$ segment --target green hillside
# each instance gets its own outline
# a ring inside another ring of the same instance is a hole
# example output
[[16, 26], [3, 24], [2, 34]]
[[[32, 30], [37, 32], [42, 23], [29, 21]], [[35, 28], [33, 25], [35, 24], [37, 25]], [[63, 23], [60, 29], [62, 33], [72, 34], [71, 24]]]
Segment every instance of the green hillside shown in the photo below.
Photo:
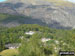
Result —
[[26, 17], [17, 15], [13, 15], [0, 13], [0, 23], [3, 22], [9, 22], [22, 19], [24, 18], [28, 18]]
[[[69, 8], [67, 11], [67, 8], [62, 9], [60, 6], [67, 6], [72, 7], [73, 5], [73, 3], [66, 1], [60, 0], [56, 1], [58, 0], [44, 0], [44, 1], [52, 3], [56, 5], [57, 6], [51, 6], [46, 8], [46, 6], [40, 5], [41, 6], [37, 5], [30, 5], [30, 6], [28, 5], [22, 5], [25, 6], [27, 6], [22, 9], [26, 10], [27, 14], [32, 15], [30, 16], [24, 16], [23, 14], [21, 15], [17, 14], [19, 15], [9, 15], [13, 13], [9, 13], [9, 14], [0, 13], [0, 56], [59, 56], [59, 51], [75, 51], [75, 29], [72, 29], [72, 27], [65, 27], [65, 25], [69, 23], [73, 23], [74, 25], [74, 18], [74, 13], [73, 13], [74, 9], [69, 11]], [[21, 7], [18, 9], [17, 8], [17, 5], [20, 5], [21, 3], [16, 4], [12, 3], [8, 0], [11, 3], [6, 3], [1, 5], [2, 6], [4, 5], [6, 7], [6, 5], [8, 5], [8, 9], [12, 10], [16, 9], [16, 10], [19, 10], [23, 6], [18, 6]], [[36, 3], [37, 0], [20, 0], [18, 1], [24, 2], [26, 1], [33, 4], [37, 4]], [[21, 44], [17, 47], [13, 48], [8, 47], [11, 46], [16, 46], [16, 44]], [[59, 27], [56, 30], [55, 26]], [[14, 28], [12, 25], [13, 23], [15, 26]], [[6, 27], [4, 26], [8, 25], [10, 26]], [[55, 28], [51, 28], [52, 25]], [[10, 7], [8, 4], [12, 5]], [[69, 15], [71, 16], [70, 18], [68, 17]], [[63, 24], [61, 26], [61, 23], [65, 23]], [[10, 45], [7, 47], [7, 46], [9, 43]], [[46, 23], [50, 22], [49, 23], [48, 25]], [[49, 25], [51, 27], [47, 27]], [[13, 0], [16, 1], [17, 3], [17, 0]], [[72, 14], [73, 14], [73, 15], [72, 17], [71, 15]], [[47, 22], [45, 23], [44, 20], [45, 21]], [[30, 33], [30, 34], [27, 33], [31, 32]], [[56, 7], [59, 6], [58, 8]], [[33, 18], [31, 17], [34, 16]], [[3, 8], [5, 9], [7, 9], [5, 8]], [[23, 9], [25, 8], [27, 9]], [[52, 12], [53, 10], [53, 14]], [[67, 12], [68, 10], [69, 12]], [[69, 13], [70, 11], [71, 13]], [[28, 9], [27, 7], [28, 6]], [[43, 17], [44, 16], [46, 17]], [[72, 21], [71, 19], [72, 18]], [[10, 27], [11, 26], [13, 27]]]
[[[51, 55], [58, 56], [58, 52], [61, 50], [62, 51], [74, 51], [75, 49], [75, 30], [63, 30], [53, 29], [46, 27], [34, 24], [23, 24], [25, 25], [16, 26], [18, 27], [9, 28], [1, 30], [0, 31], [0, 51], [1, 51], [5, 50], [5, 46], [4, 45], [8, 43], [21, 43], [21, 45], [19, 49], [19, 55], [22, 56], [20, 55], [25, 56], [30, 56], [28, 55], [35, 56], [39, 56], [37, 55], [42, 56], [47, 56]], [[49, 38], [52, 40], [47, 41], [45, 44], [41, 42], [41, 38]], [[31, 36], [32, 35], [27, 35], [24, 33], [30, 31], [32, 31], [37, 32]], [[23, 40], [19, 37], [23, 36], [25, 38]], [[30, 39], [29, 40], [29, 41], [26, 40]]]
[[0, 51], [0, 55], [5, 56], [13, 56], [18, 55], [18, 53], [17, 49], [9, 49], [5, 50], [1, 52]]

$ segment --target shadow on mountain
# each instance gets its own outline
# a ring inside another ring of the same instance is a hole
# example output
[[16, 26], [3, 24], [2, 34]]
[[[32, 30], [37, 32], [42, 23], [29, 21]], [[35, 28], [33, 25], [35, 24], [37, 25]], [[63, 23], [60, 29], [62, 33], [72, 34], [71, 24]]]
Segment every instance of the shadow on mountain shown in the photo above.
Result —
[[0, 3], [0, 7], [9, 7], [14, 8], [12, 7], [17, 8], [22, 7], [23, 3], [15, 3], [17, 4], [9, 3]]
[[[26, 17], [22, 16], [9, 16], [9, 17], [5, 19], [1, 22], [4, 22], [2, 23], [9, 26], [7, 27], [12, 27], [12, 24], [14, 24], [16, 27], [19, 23], [20, 24], [38, 24], [43, 26], [47, 26], [52, 28], [63, 29], [72, 29], [72, 27], [65, 27], [63, 26], [58, 22], [54, 20], [51, 20], [51, 23], [47, 24], [45, 23], [47, 22], [44, 22], [40, 19], [36, 18], [36, 19], [31, 17], [25, 16]], [[13, 22], [13, 23], [12, 23], [12, 22]], [[17, 24], [17, 25], [16, 25], [16, 24]]]
[[52, 28], [61, 29], [72, 29], [72, 27], [68, 27], [61, 25], [62, 24], [54, 20], [51, 20], [52, 23], [49, 23], [48, 26]]
[[20, 2], [18, 3], [14, 3], [16, 4], [10, 3], [0, 3], [0, 8], [6, 8], [14, 11], [14, 14], [16, 12], [18, 14], [17, 10], [15, 10], [23, 6], [25, 4]]

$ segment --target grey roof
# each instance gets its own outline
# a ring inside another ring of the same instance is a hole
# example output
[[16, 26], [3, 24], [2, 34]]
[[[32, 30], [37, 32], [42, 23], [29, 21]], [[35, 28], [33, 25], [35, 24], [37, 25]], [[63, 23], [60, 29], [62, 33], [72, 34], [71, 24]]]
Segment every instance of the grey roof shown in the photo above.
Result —
[[13, 47], [18, 47], [22, 44], [18, 43], [12, 43], [14, 44], [9, 43], [11, 44], [6, 44], [5, 46], [6, 48]]

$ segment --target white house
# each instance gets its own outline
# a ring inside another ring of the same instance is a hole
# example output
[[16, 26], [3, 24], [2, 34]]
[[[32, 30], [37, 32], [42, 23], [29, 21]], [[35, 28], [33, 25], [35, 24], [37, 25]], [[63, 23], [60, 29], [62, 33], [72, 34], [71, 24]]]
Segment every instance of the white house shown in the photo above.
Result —
[[14, 43], [12, 44], [7, 44], [6, 43], [5, 48], [11, 49], [15, 49], [20, 47], [22, 45], [19, 43]]
[[63, 45], [68, 45], [65, 43], [63, 43]]
[[21, 36], [20, 39], [23, 39], [24, 37], [25, 36]]
[[59, 44], [59, 41], [57, 40], [54, 41], [56, 42], [54, 43]]
[[41, 40], [42, 42], [46, 42], [52, 39], [48, 38], [42, 38]]
[[28, 32], [24, 33], [28, 35], [32, 35], [36, 32], [30, 31]]

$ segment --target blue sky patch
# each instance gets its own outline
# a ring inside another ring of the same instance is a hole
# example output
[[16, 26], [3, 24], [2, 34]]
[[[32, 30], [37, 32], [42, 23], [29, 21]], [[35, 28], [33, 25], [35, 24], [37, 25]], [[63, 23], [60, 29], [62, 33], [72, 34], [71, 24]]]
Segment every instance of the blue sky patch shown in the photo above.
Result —
[[7, 0], [5, 0], [0, 0], [0, 2], [3, 2]]

